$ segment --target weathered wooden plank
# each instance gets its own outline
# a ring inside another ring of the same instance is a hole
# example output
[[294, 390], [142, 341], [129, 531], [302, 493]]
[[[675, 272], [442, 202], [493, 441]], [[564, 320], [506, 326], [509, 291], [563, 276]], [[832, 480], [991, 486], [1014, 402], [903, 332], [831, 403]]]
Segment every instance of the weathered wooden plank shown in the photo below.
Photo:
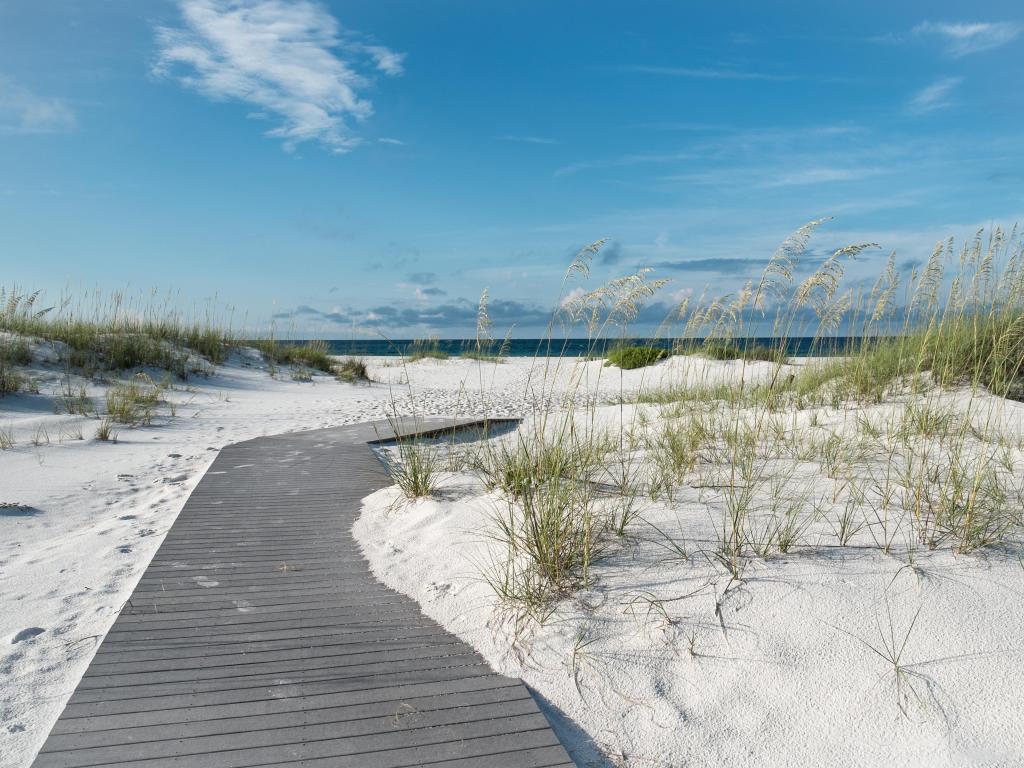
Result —
[[478, 675], [448, 679], [440, 681], [388, 686], [341, 692], [316, 693], [250, 701], [201, 704], [167, 710], [133, 710], [122, 713], [97, 716], [62, 717], [53, 729], [53, 734], [94, 732], [98, 733], [179, 723], [208, 723], [274, 714], [317, 711], [321, 709], [331, 709], [337, 712], [351, 711], [360, 715], [405, 703], [417, 709], [427, 709], [448, 706], [451, 701], [462, 702], [469, 696], [520, 698], [529, 694], [517, 681], [503, 678], [496, 681], [482, 669]]
[[[123, 766], [217, 768], [266, 765], [398, 768], [417, 765], [555, 768], [572, 764], [528, 690], [520, 682], [494, 674], [473, 650], [423, 615], [416, 603], [375, 581], [349, 531], [364, 496], [390, 482], [366, 443], [395, 437], [388, 424], [371, 424], [261, 438], [225, 448], [199, 482], [100, 648], [37, 759], [36, 766]], [[450, 432], [452, 420], [401, 426]]]

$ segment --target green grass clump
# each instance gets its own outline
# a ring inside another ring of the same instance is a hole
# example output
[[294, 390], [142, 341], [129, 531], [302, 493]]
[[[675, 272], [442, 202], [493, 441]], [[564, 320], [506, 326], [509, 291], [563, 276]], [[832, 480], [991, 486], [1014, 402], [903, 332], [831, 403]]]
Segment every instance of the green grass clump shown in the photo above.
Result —
[[32, 357], [29, 345], [26, 339], [22, 338], [0, 338], [0, 364], [12, 365], [29, 365], [32, 361]]
[[449, 354], [440, 347], [440, 341], [435, 336], [427, 339], [416, 339], [410, 344], [408, 354], [408, 362], [414, 362], [424, 359], [431, 359], [444, 360], [449, 358]]
[[139, 374], [129, 380], [117, 384], [107, 392], [107, 418], [114, 422], [135, 426], [147, 425], [151, 423], [161, 402], [162, 388], [145, 374]]
[[529, 490], [560, 478], [575, 478], [581, 481], [592, 474], [609, 451], [609, 441], [593, 435], [584, 435], [570, 425], [559, 425], [567, 427], [550, 434], [541, 429], [525, 434], [521, 433], [515, 441], [504, 441], [486, 447], [474, 460], [473, 467], [482, 477], [486, 487], [499, 489], [515, 499]]
[[94, 299], [88, 304], [74, 305], [66, 299], [57, 307], [37, 309], [40, 292], [26, 294], [13, 289], [0, 289], [0, 331], [61, 345], [62, 363], [89, 373], [104, 370], [116, 371], [147, 367], [169, 371], [182, 378], [205, 369], [190, 362], [190, 354], [197, 355], [213, 365], [224, 362], [237, 343], [232, 333], [209, 319], [203, 322], [190, 321], [168, 306], [136, 306], [125, 300], [123, 294], [116, 293], [104, 302]]
[[271, 338], [249, 342], [273, 365], [284, 365], [303, 366], [326, 373], [333, 373], [336, 362], [329, 349], [327, 343], [321, 340], [314, 340], [303, 343], [291, 342], [284, 342]]
[[492, 362], [497, 363], [504, 362], [505, 358], [501, 355], [496, 353], [471, 348], [460, 352], [460, 357], [467, 359], [475, 360], [483, 362]]
[[666, 350], [658, 348], [641, 346], [629, 346], [614, 349], [608, 352], [605, 365], [613, 365], [625, 370], [629, 370], [649, 366], [669, 356]]
[[365, 383], [370, 381], [368, 369], [364, 359], [360, 358], [348, 358], [343, 361], [335, 365], [333, 371], [336, 379], [343, 382], [350, 383]]
[[0, 337], [0, 397], [20, 391], [27, 387], [28, 382], [24, 376], [14, 366], [30, 364], [32, 358], [27, 341], [20, 338], [8, 338]]
[[101, 420], [95, 436], [96, 440], [103, 442], [117, 442], [118, 430], [114, 427], [114, 423], [109, 417]]
[[399, 445], [399, 459], [390, 466], [390, 474], [407, 498], [414, 499], [430, 496], [436, 488], [438, 474], [440, 470], [440, 459], [437, 453], [431, 446], [422, 444], [414, 440], [400, 440]]
[[0, 361], [0, 397], [19, 392], [26, 386], [26, 380], [24, 376], [12, 367]]
[[543, 618], [554, 601], [586, 585], [590, 579], [590, 566], [602, 550], [602, 536], [607, 529], [595, 506], [595, 495], [590, 484], [570, 478], [556, 477], [541, 485], [528, 487], [517, 499], [508, 498], [506, 512], [495, 516], [494, 534], [508, 549], [508, 559], [485, 574], [485, 578], [503, 601], [524, 608], [528, 614]]

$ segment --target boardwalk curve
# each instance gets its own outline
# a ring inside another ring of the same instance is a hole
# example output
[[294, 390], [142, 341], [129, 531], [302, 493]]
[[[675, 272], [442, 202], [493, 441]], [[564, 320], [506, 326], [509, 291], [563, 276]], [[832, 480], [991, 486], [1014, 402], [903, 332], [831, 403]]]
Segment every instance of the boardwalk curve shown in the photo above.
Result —
[[[35, 761], [34, 767], [135, 766], [142, 768], [239, 768], [253, 766], [403, 768], [410, 766], [522, 768], [568, 768], [573, 764], [523, 682], [497, 675], [473, 649], [423, 615], [416, 602], [381, 585], [372, 575], [350, 531], [363, 497], [391, 482], [367, 443], [394, 436], [388, 424], [372, 423], [255, 439], [225, 447], [198, 484], [103, 642]], [[425, 420], [398, 428], [404, 433], [453, 428], [453, 421]]]

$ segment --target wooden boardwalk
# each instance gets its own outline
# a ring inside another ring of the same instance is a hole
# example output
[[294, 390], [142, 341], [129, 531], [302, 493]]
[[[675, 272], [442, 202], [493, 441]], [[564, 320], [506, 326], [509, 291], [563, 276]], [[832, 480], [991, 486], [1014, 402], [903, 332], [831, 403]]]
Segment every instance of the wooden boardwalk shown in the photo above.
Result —
[[537, 768], [574, 765], [523, 683], [495, 674], [474, 650], [424, 616], [415, 601], [376, 582], [349, 531], [365, 495], [391, 482], [366, 443], [392, 434], [388, 425], [361, 425], [256, 439], [224, 448], [191, 495], [104, 641], [33, 765], [39, 768], [62, 766], [136, 766], [147, 768], [229, 768], [247, 766], [390, 768], [412, 766]]

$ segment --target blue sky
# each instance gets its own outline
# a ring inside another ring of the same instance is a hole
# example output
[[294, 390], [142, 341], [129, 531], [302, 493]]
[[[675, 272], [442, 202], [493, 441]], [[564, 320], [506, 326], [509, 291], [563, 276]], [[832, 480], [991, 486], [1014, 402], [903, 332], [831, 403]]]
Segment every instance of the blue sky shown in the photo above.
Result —
[[172, 293], [185, 308], [215, 300], [235, 308], [236, 322], [264, 328], [275, 314], [278, 332], [343, 337], [375, 328], [390, 335], [472, 335], [477, 297], [488, 287], [496, 330], [534, 335], [558, 299], [560, 278], [575, 249], [602, 236], [611, 238], [592, 275], [594, 281], [650, 266], [671, 282], [661, 293], [664, 307], [690, 292], [730, 290], [752, 275], [786, 234], [811, 218], [835, 216], [813, 241], [817, 249], [874, 240], [884, 247], [855, 268], [875, 274], [893, 248], [907, 265], [948, 235], [962, 236], [990, 223], [1013, 224], [1024, 212], [1024, 145], [1020, 127], [1024, 78], [1024, 11], [1018, 3], [478, 2], [215, 0], [67, 2], [63, 0], [5, 0], [0, 10], [0, 283], [56, 294], [91, 290]]

